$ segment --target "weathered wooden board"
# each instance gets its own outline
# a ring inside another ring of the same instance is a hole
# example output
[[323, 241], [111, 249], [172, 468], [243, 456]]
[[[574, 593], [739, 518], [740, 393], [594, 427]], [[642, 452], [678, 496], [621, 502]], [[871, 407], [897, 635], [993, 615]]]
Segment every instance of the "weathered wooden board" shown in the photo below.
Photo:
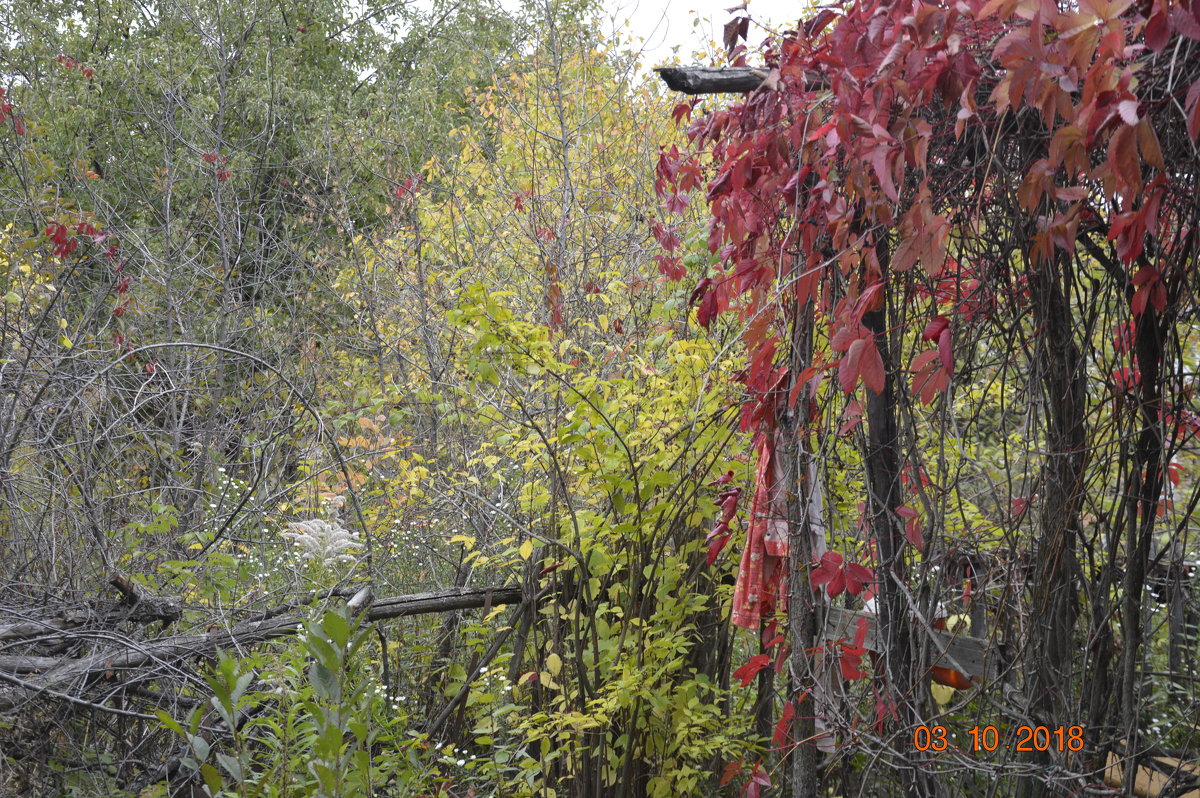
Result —
[[[1133, 786], [1133, 795], [1145, 798], [1157, 798], [1168, 795], [1178, 798], [1200, 798], [1200, 787], [1187, 789], [1194, 785], [1200, 785], [1200, 765], [1184, 762], [1174, 757], [1147, 757], [1138, 768]], [[1110, 786], [1119, 788], [1123, 786], [1124, 772], [1121, 758], [1114, 752], [1109, 752], [1105, 776], [1105, 783]]]
[[[1000, 657], [998, 652], [990, 648], [987, 640], [940, 630], [933, 629], [923, 634], [931, 634], [931, 645], [934, 652], [930, 665], [958, 671], [971, 678], [989, 681], [996, 678], [999, 668]], [[853, 641], [857, 632], [859, 619], [865, 619], [868, 625], [864, 647], [870, 651], [880, 651], [877, 617], [870, 613], [834, 607], [826, 609], [826, 622], [824, 630], [824, 639], [834, 641], [843, 639]]]

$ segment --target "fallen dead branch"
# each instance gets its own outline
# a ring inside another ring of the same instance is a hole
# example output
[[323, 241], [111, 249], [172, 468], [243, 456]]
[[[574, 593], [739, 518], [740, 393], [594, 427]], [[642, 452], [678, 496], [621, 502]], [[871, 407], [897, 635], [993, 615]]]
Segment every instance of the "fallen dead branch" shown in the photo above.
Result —
[[[0, 712], [12, 712], [40, 695], [83, 697], [88, 688], [100, 682], [117, 687], [167, 675], [185, 661], [215, 657], [219, 649], [243, 650], [252, 648], [270, 640], [294, 634], [302, 627], [305, 617], [298, 613], [289, 612], [234, 624], [224, 628], [211, 626], [205, 633], [182, 634], [141, 641], [130, 635], [108, 631], [103, 636], [104, 645], [83, 656], [43, 657], [12, 655], [0, 658], [0, 668], [8, 685], [0, 690]], [[363, 621], [374, 622], [414, 615], [470, 609], [514, 603], [521, 599], [521, 590], [516, 587], [483, 587], [479, 588], [455, 588], [418, 594], [381, 598], [370, 605]], [[94, 634], [88, 630], [41, 622], [29, 624], [45, 631], [49, 626], [57, 637], [80, 636], [80, 642], [94, 642]], [[100, 710], [106, 708], [87, 701]]]

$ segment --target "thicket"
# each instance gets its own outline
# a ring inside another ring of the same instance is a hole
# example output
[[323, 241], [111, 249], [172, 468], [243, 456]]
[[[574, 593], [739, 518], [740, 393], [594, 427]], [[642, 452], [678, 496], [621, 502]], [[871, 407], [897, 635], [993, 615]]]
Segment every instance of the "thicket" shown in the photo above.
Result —
[[[733, 62], [765, 64], [752, 94], [684, 103], [647, 77], [586, 4], [392, 3], [3, 3], [0, 226], [0, 794], [579, 796], [1101, 793], [1169, 754], [1194, 761], [1198, 734], [1195, 488], [1194, 165], [1200, 78], [1191, 5], [846, 5], [747, 52], [744, 21], [726, 29]], [[991, 726], [1005, 745], [994, 751], [917, 750], [920, 730], [938, 727], [965, 749], [970, 728]], [[1064, 750], [1013, 752], [1019, 725], [1064, 727]], [[986, 654], [979, 673], [965, 674], [937, 648], [954, 634]]]

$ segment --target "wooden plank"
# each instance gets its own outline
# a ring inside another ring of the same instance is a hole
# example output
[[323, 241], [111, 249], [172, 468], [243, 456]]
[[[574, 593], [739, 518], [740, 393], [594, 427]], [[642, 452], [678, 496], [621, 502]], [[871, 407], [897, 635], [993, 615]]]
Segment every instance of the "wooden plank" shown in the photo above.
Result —
[[[998, 665], [999, 656], [989, 646], [985, 639], [933, 629], [931, 640], [934, 651], [931, 666], [958, 671], [969, 677], [989, 681], [995, 679], [999, 670]], [[879, 638], [877, 620], [874, 614], [830, 606], [826, 611], [826, 620], [823, 639], [831, 641], [843, 640], [854, 641], [857, 632], [859, 619], [866, 620], [868, 625], [864, 646], [867, 650], [878, 652], [882, 650]]]
[[[1159, 798], [1159, 796], [1168, 795], [1174, 798], [1200, 798], [1200, 789], [1188, 789], [1182, 792], [1178, 789], [1200, 784], [1200, 767], [1171, 757], [1148, 757], [1142, 761], [1147, 764], [1139, 765], [1135, 777], [1132, 794], [1146, 798]], [[1105, 774], [1105, 783], [1110, 786], [1119, 788], [1123, 786], [1124, 771], [1121, 758], [1115, 752], [1109, 751]]]

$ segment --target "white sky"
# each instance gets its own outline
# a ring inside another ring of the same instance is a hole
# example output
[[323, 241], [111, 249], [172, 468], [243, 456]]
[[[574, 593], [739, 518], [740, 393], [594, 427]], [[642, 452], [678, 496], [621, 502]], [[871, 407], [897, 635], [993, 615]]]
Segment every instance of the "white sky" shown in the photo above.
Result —
[[[641, 67], [646, 68], [674, 63], [706, 63], [708, 58], [692, 57], [695, 52], [712, 52], [714, 42], [719, 50], [724, 24], [734, 16], [726, 8], [740, 4], [741, 0], [606, 0], [606, 12], [616, 21], [623, 40], [645, 41]], [[804, 0], [749, 0], [748, 11], [753, 20], [748, 39], [751, 45], [757, 45], [766, 35], [765, 25], [777, 30], [793, 28], [808, 3]], [[621, 25], [627, 19], [628, 26]]]

